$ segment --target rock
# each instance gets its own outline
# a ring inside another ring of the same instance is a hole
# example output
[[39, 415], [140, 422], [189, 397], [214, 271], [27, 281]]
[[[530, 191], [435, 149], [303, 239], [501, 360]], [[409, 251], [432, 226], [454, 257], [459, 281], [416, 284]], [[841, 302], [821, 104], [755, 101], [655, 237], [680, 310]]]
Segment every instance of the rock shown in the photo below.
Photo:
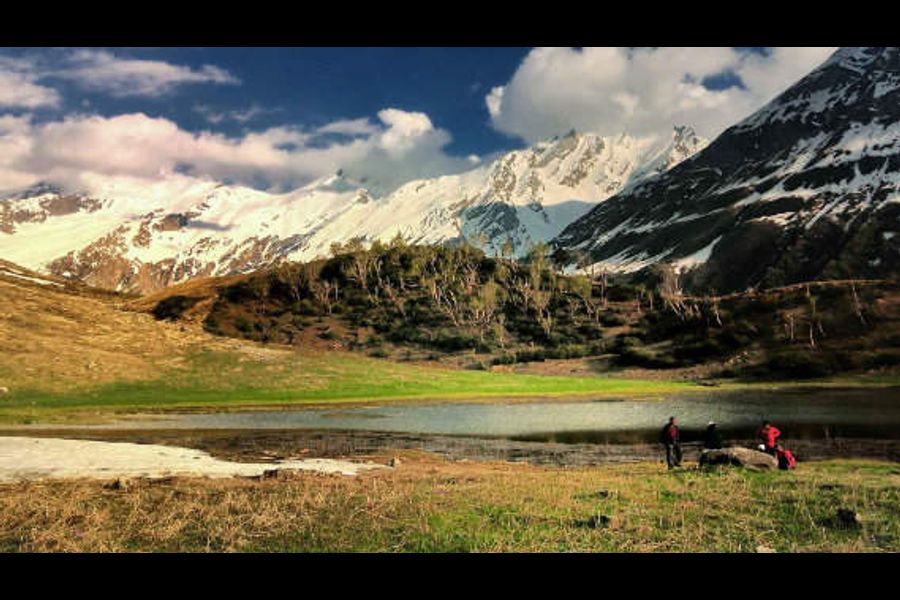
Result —
[[133, 480], [125, 478], [118, 478], [102, 485], [104, 489], [115, 490], [127, 490], [133, 488], [135, 484]]
[[390, 459], [389, 463], [388, 463], [390, 467], [395, 467], [393, 468], [400, 466], [401, 462], [398, 457], [394, 457]]
[[8, 394], [10, 390], [6, 387], [0, 387], [0, 396]]
[[606, 498], [610, 496], [610, 491], [606, 489], [601, 489], [596, 492], [597, 496], [604, 498]]
[[265, 479], [271, 479], [278, 478], [279, 474], [279, 469], [268, 469], [263, 471], [262, 478]]
[[715, 380], [697, 380], [695, 383], [700, 386], [707, 387], [721, 387], [721, 383]]
[[756, 469], [777, 469], [777, 462], [774, 457], [766, 453], [751, 449], [735, 447], [713, 450], [703, 450], [700, 456], [699, 463], [701, 466], [708, 465], [728, 465]]
[[774, 549], [764, 545], [758, 545], [756, 548], [756, 553], [776, 553], [778, 552]]
[[607, 515], [601, 514], [598, 513], [585, 520], [579, 522], [579, 525], [593, 529], [604, 528], [610, 527], [613, 522], [613, 518]]
[[836, 521], [839, 526], [847, 528], [855, 528], [860, 526], [861, 524], [858, 513], [850, 509], [841, 508], [837, 510]]

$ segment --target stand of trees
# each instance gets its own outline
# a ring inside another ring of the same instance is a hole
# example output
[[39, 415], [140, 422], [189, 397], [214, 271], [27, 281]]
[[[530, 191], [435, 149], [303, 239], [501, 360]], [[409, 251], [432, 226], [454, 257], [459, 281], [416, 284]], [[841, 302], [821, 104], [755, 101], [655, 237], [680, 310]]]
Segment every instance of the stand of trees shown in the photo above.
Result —
[[[900, 329], [899, 316], [880, 308], [877, 298], [893, 290], [849, 281], [846, 285], [812, 284], [753, 294], [687, 296], [682, 289], [679, 273], [670, 265], [657, 265], [636, 284], [614, 279], [608, 273], [584, 264], [580, 274], [562, 274], [544, 244], [535, 246], [525, 258], [491, 257], [469, 244], [434, 246], [409, 245], [399, 236], [387, 244], [376, 241], [367, 247], [360, 239], [332, 246], [333, 257], [308, 263], [284, 263], [223, 289], [204, 322], [213, 333], [250, 338], [265, 342], [294, 343], [302, 331], [328, 321], [356, 334], [349, 343], [383, 343], [435, 352], [473, 351], [492, 354], [493, 363], [605, 355], [618, 364], [657, 368], [687, 366], [734, 356], [752, 348], [765, 351], [769, 368], [776, 369], [779, 362], [828, 359], [831, 372], [869, 359], [846, 359], [849, 349], [878, 351], [885, 344], [889, 354], [873, 360], [891, 363], [900, 336], [889, 334]], [[888, 336], [888, 342], [873, 342], [879, 335]], [[170, 300], [174, 311], [183, 303]]]

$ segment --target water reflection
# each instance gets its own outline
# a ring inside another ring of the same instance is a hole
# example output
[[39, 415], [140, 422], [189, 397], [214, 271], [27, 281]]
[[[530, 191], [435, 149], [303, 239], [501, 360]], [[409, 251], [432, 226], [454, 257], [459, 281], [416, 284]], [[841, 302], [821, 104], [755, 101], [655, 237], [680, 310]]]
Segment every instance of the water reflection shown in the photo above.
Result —
[[[308, 408], [300, 410], [170, 415], [160, 420], [143, 420], [127, 423], [132, 428], [211, 429], [247, 429], [358, 430], [428, 434], [499, 437], [518, 440], [610, 444], [656, 442], [660, 427], [670, 415], [677, 415], [686, 441], [697, 440], [709, 420], [716, 421], [725, 439], [748, 439], [763, 418], [771, 420], [782, 430], [785, 439], [825, 439], [841, 437], [900, 439], [900, 388], [876, 389], [800, 389], [759, 392], [719, 392], [675, 395], [653, 400], [618, 399], [597, 401], [516, 403], [407, 403], [369, 407], [327, 408]], [[122, 423], [110, 427], [122, 428]]]

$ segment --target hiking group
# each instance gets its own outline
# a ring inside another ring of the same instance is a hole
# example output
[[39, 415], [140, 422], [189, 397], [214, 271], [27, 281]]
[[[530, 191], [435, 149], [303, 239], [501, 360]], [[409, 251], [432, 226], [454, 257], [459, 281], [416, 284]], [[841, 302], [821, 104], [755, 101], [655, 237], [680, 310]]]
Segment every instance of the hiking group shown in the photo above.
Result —
[[[796, 460], [791, 451], [786, 449], [778, 440], [781, 436], [781, 431], [766, 419], [757, 430], [756, 436], [762, 443], [758, 445], [759, 450], [775, 457], [778, 463], [779, 469], [786, 470], [794, 468], [796, 464]], [[661, 440], [666, 450], [666, 462], [670, 470], [681, 465], [683, 455], [680, 441], [680, 430], [673, 415], [662, 429]], [[715, 422], [710, 421], [704, 433], [703, 442], [703, 448], [710, 450], [720, 449], [724, 446], [722, 437], [718, 430]]]

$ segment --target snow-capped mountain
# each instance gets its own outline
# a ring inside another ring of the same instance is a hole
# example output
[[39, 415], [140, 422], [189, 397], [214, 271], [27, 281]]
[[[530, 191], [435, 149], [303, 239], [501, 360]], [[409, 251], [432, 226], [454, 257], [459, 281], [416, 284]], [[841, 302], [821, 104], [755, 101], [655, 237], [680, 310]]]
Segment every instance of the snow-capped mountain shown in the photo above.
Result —
[[282, 259], [305, 260], [328, 255], [332, 244], [355, 238], [387, 241], [399, 234], [412, 243], [440, 243], [464, 238], [495, 254], [509, 241], [516, 255], [525, 253], [533, 243], [550, 240], [597, 203], [677, 164], [707, 144], [688, 127], [677, 127], [667, 140], [638, 139], [625, 135], [611, 138], [573, 132], [524, 150], [511, 152], [485, 166], [460, 174], [410, 182], [379, 199], [341, 172], [284, 195], [176, 176], [153, 184], [111, 178], [97, 183], [90, 194], [68, 194], [46, 185], [0, 199], [0, 257], [26, 267], [112, 289], [147, 292], [197, 276], [230, 274], [254, 270]]
[[725, 131], [702, 151], [663, 174], [622, 191], [568, 226], [552, 244], [617, 271], [635, 271], [664, 260], [681, 268], [696, 267], [689, 276], [694, 285], [725, 291], [823, 278], [897, 277], [900, 271], [900, 48], [850, 48], [839, 50], [822, 65], [750, 117]]

